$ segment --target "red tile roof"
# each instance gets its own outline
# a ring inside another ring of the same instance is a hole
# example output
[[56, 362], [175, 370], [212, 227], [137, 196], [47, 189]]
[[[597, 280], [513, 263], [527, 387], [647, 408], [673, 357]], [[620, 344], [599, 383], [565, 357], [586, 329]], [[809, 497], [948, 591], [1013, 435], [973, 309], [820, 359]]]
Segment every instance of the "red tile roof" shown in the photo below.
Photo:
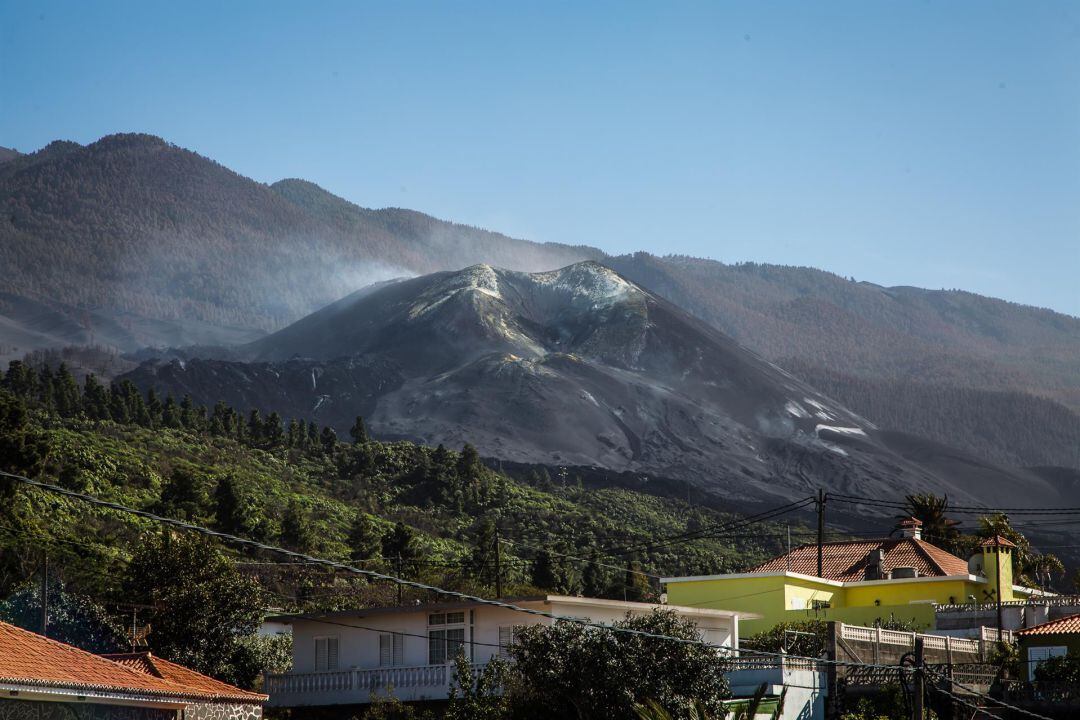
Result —
[[108, 654], [103, 657], [130, 668], [204, 694], [212, 696], [216, 699], [252, 702], [261, 702], [267, 699], [265, 695], [249, 692], [202, 674], [183, 666], [153, 655], [149, 652], [121, 654]]
[[[939, 577], [969, 574], [968, 562], [922, 540], [911, 538], [898, 538], [878, 540], [861, 540], [825, 543], [823, 547], [823, 578], [843, 582], [866, 580], [866, 568], [872, 552], [879, 549], [884, 551], [883, 569], [886, 573], [898, 567], [914, 567], [920, 576]], [[776, 572], [789, 571], [817, 577], [817, 544], [807, 544], [793, 549], [790, 553], [779, 556], [746, 572]]]
[[1080, 614], [1075, 614], [1025, 629], [1017, 631], [1016, 635], [1025, 636], [1033, 636], [1067, 634], [1080, 634]]
[[[202, 702], [223, 699], [223, 695], [208, 690], [206, 684], [190, 685], [165, 677], [140, 671], [134, 668], [22, 629], [0, 621], [0, 682], [24, 685], [127, 694], [150, 695], [176, 699], [181, 702]], [[242, 695], [252, 702], [261, 702], [266, 697], [232, 688], [232, 696], [237, 699]]]
[[1017, 547], [1014, 543], [1010, 541], [1006, 538], [1000, 535], [997, 535], [992, 538], [988, 538], [980, 543], [980, 547], [993, 547], [997, 546], [1008, 547]]

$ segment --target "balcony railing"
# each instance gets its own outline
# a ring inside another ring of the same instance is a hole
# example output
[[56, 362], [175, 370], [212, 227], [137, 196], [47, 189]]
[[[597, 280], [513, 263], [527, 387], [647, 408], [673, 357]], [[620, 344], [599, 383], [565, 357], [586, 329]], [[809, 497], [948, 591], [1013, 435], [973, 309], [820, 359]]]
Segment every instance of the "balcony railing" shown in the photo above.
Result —
[[[264, 690], [270, 697], [270, 705], [277, 706], [346, 704], [370, 702], [373, 697], [392, 695], [400, 700], [429, 699], [442, 699], [448, 697], [453, 680], [453, 668], [449, 664], [353, 669], [305, 673], [265, 674]], [[474, 664], [471, 669], [474, 680], [484, 668], [484, 664]]]

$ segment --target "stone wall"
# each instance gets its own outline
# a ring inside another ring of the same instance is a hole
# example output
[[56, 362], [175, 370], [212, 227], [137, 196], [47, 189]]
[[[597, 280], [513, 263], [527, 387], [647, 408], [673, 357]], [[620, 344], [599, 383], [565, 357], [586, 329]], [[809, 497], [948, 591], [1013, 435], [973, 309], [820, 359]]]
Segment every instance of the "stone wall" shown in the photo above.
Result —
[[183, 713], [184, 720], [261, 720], [263, 707], [257, 704], [201, 703], [187, 706]]
[[175, 710], [90, 703], [48, 702], [0, 698], [0, 720], [175, 720], [177, 714]]

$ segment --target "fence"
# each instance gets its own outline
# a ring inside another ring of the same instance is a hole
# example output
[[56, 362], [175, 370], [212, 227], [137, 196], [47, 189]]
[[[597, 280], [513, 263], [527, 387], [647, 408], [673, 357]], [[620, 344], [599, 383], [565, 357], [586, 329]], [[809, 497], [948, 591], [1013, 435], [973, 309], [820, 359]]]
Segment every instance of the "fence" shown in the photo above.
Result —
[[850, 625], [839, 623], [839, 638], [845, 640], [910, 648], [914, 648], [916, 636], [923, 638], [925, 648], [929, 649], [978, 655], [983, 653], [986, 643], [997, 643], [1000, 637], [1006, 642], [1013, 643], [1014, 637], [1012, 631], [1002, 631], [1000, 636], [996, 628], [981, 627], [979, 639], [958, 638], [941, 635], [930, 635], [910, 632]]
[[[1061, 595], [1059, 596], [1047, 596], [1021, 600], [1005, 601], [999, 604], [1003, 607], [1044, 606], [1056, 607], [1061, 606], [1080, 606], [1080, 595]], [[993, 611], [998, 607], [998, 603], [972, 603], [958, 604], [935, 604], [935, 613], [947, 612]]]

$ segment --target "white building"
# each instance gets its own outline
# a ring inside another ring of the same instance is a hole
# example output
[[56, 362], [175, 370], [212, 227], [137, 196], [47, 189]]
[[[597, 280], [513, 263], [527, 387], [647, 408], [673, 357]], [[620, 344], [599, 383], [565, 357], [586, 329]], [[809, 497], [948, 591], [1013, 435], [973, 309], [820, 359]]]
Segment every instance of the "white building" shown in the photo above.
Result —
[[[281, 616], [274, 619], [292, 624], [294, 669], [289, 673], [267, 675], [264, 690], [270, 694], [270, 706], [286, 707], [368, 703], [373, 698], [387, 695], [389, 689], [398, 700], [446, 700], [453, 677], [452, 661], [462, 648], [477, 671], [495, 655], [506, 655], [516, 627], [555, 622], [550, 618], [477, 603], [461, 602], [398, 607], [387, 607], [300, 616]], [[549, 595], [509, 600], [516, 605], [557, 615], [588, 619], [595, 622], [610, 623], [664, 607], [696, 623], [704, 641], [737, 650], [740, 617], [754, 619], [759, 616], [743, 612], [575, 597]]]

